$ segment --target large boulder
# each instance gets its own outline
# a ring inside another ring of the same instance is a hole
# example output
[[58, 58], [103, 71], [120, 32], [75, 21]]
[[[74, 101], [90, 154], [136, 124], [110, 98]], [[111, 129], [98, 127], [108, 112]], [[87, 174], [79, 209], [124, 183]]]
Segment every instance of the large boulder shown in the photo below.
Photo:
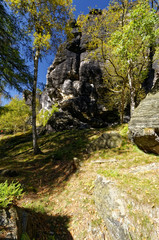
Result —
[[141, 101], [139, 105], [135, 110], [133, 114], [129, 123], [129, 127], [130, 137], [135, 144], [142, 150], [148, 153], [152, 153], [159, 154], [159, 66], [158, 61], [155, 61], [153, 65], [154, 75], [153, 83], [153, 87], [144, 100]]
[[146, 152], [152, 153], [159, 154], [159, 92], [155, 94], [148, 94], [148, 95], [140, 104], [136, 109], [133, 115], [129, 124], [129, 132], [130, 130], [131, 137], [136, 145], [141, 149]]
[[159, 90], [158, 83], [159, 85], [159, 80], [157, 80], [155, 84], [155, 86], [152, 90], [146, 97], [144, 100], [142, 100], [138, 107], [135, 110], [133, 114], [129, 123], [129, 127], [130, 137], [135, 144], [142, 150], [148, 153], [152, 153], [159, 154]]
[[[159, 239], [158, 231], [159, 227], [158, 217], [159, 215], [159, 210], [158, 206], [151, 206], [147, 204], [141, 203], [136, 201], [127, 194], [127, 192], [118, 187], [118, 182], [111, 180], [99, 175], [95, 182], [95, 188], [94, 192], [95, 202], [99, 215], [103, 219], [105, 223], [110, 236], [110, 239], [113, 240], [148, 239], [155, 240]], [[137, 170], [141, 172], [147, 171], [147, 168], [142, 170], [142, 166]]]
[[89, 152], [98, 150], [102, 149], [115, 148], [120, 147], [122, 143], [122, 138], [120, 134], [116, 132], [109, 132], [111, 133], [107, 132], [109, 133], [104, 133], [98, 138], [93, 141], [90, 145], [88, 150]]
[[[47, 239], [47, 238], [49, 234], [46, 234], [46, 233], [48, 229], [48, 224], [44, 221], [46, 220], [42, 214], [35, 213], [30, 211], [31, 210], [24, 209], [16, 206], [12, 206], [5, 209], [0, 209], [0, 239], [8, 240], [7, 239], [17, 240], [21, 240], [23, 235], [28, 235], [30, 240], [31, 239]], [[27, 237], [22, 239], [27, 239], [29, 239]]]

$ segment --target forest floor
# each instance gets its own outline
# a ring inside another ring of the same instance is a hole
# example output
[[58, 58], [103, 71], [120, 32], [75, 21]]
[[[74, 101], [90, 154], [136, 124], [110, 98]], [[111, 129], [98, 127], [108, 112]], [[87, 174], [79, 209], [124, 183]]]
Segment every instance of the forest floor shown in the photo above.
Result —
[[[94, 191], [94, 183], [99, 173], [109, 178], [117, 179], [122, 188], [129, 189], [128, 191], [131, 197], [152, 204], [159, 204], [159, 175], [149, 170], [146, 175], [137, 176], [133, 179], [129, 170], [137, 167], [159, 162], [159, 157], [154, 155], [146, 154], [141, 151], [128, 140], [127, 135], [127, 125], [107, 129], [76, 130], [47, 134], [39, 137], [39, 144], [43, 154], [33, 156], [32, 145], [32, 137], [30, 133], [20, 134], [13, 136], [1, 136], [0, 143], [0, 183], [6, 180], [11, 181], [19, 181], [24, 189], [24, 197], [18, 202], [18, 206], [28, 208], [35, 212], [42, 213], [44, 216], [49, 218], [49, 234], [55, 236], [49, 239], [64, 240], [109, 240], [109, 238], [106, 227], [96, 210], [93, 193]], [[113, 149], [105, 149], [89, 153], [87, 149], [90, 143], [104, 132], [116, 130], [123, 136], [123, 142], [120, 147]], [[7, 176], [4, 170], [15, 170], [15, 176]], [[149, 177], [153, 174], [153, 182], [148, 182]]]

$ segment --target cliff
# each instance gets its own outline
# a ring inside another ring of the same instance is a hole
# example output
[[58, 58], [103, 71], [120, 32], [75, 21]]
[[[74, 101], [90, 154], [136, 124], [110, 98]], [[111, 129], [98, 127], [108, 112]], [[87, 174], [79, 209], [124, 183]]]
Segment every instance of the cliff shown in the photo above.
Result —
[[[95, 61], [90, 58], [87, 48], [87, 43], [89, 40], [85, 38], [85, 35], [79, 31], [78, 27], [75, 20], [71, 21], [72, 33], [73, 36], [71, 40], [66, 41], [59, 49], [52, 64], [49, 68], [47, 74], [47, 81], [45, 89], [41, 97], [41, 103], [43, 109], [51, 109], [52, 105], [57, 104], [59, 108], [59, 112], [52, 116], [47, 125], [47, 130], [51, 130], [53, 129], [58, 130], [74, 128], [93, 127], [102, 127], [106, 126], [113, 121], [118, 121], [118, 114], [113, 111], [111, 112], [106, 109], [104, 105], [99, 104], [99, 98], [103, 96], [101, 93], [104, 89], [102, 71], [102, 65], [99, 61]], [[101, 14], [101, 11], [98, 13]]]

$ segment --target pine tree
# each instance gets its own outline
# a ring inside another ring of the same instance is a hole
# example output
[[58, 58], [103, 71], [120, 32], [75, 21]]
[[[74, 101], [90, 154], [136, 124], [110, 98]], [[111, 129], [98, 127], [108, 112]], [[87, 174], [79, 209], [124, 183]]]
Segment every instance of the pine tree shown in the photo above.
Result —
[[0, 91], [1, 93], [9, 95], [10, 94], [6, 91], [6, 87], [13, 87], [20, 91], [22, 91], [22, 86], [27, 84], [28, 82], [32, 80], [32, 76], [30, 75], [29, 70], [25, 63], [24, 59], [21, 58], [19, 50], [22, 37], [22, 34], [20, 29], [17, 25], [15, 17], [8, 13], [7, 12], [4, 4], [2, 0], [0, 0]]

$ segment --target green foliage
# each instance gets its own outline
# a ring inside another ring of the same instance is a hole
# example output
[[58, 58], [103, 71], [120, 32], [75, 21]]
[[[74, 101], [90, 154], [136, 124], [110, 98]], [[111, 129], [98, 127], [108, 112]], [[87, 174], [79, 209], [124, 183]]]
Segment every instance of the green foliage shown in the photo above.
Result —
[[[0, 88], [0, 92], [3, 92], [3, 94], [7, 94], [6, 89], [7, 86], [13, 87], [19, 90], [20, 92], [22, 89], [22, 85], [27, 84], [30, 80], [31, 82], [32, 78], [28, 68], [25, 64], [25, 60], [20, 57], [20, 50], [19, 52], [21, 41], [22, 43], [22, 38], [24, 41], [24, 36], [22, 36], [22, 32], [17, 24], [17, 19], [12, 15], [7, 12], [4, 3], [3, 5], [3, 0], [0, 0], [0, 83], [1, 81]], [[23, 48], [24, 50], [24, 45]]]
[[122, 125], [122, 129], [120, 131], [121, 136], [126, 137], [128, 136], [128, 124], [124, 125]]
[[5, 106], [2, 110], [0, 117], [0, 130], [2, 130], [6, 133], [13, 132], [15, 133], [19, 131], [23, 131], [27, 130], [28, 125], [27, 122], [28, 121], [31, 114], [31, 111], [29, 107], [25, 104], [24, 100], [21, 100], [16, 97], [14, 98], [13, 98], [9, 104], [5, 105]]
[[158, 22], [158, 17], [152, 9], [151, 11], [148, 1], [141, 0], [131, 9], [128, 18], [128, 20], [121, 28], [116, 30], [111, 36], [108, 42], [108, 44], [112, 50], [113, 57], [117, 59], [117, 63], [122, 70], [122, 77], [124, 72], [126, 74], [125, 78], [127, 84], [130, 91], [131, 113], [133, 112], [135, 105], [135, 98], [139, 90], [142, 89], [142, 84], [148, 73], [149, 65], [151, 59], [149, 58], [150, 54], [150, 50], [149, 49], [155, 46], [157, 32], [155, 29], [155, 27]]
[[118, 30], [113, 33], [110, 40], [109, 44], [114, 47], [113, 48], [114, 52], [120, 59], [121, 62], [122, 60], [122, 65], [124, 65], [124, 69], [128, 64], [128, 60], [130, 60], [130, 59], [137, 64], [137, 63], [141, 61], [140, 57], [141, 55], [145, 61], [144, 53], [147, 56], [146, 52], [148, 47], [153, 43], [154, 45], [155, 39], [155, 31], [154, 27], [157, 22], [157, 18], [156, 14], [152, 11], [151, 10], [149, 5], [147, 1], [143, 1], [141, 0], [137, 5], [133, 7], [134, 8], [130, 11], [130, 15], [128, 23], [124, 25], [122, 31]]
[[28, 34], [32, 35], [33, 39], [33, 49], [46, 52], [51, 47], [56, 47], [60, 40], [59, 33], [64, 31], [66, 27], [66, 25], [71, 13], [72, 4], [72, 0], [68, 0], [52, 1], [45, 0], [42, 2], [39, 0], [34, 1], [32, 0], [5, 0], [9, 5], [14, 12], [19, 14], [23, 18], [25, 15], [25, 24], [26, 30]]
[[[23, 233], [20, 240], [31, 240], [27, 233]], [[35, 240], [34, 238], [33, 240]]]
[[50, 236], [49, 235], [48, 240], [56, 240], [54, 236]]
[[150, 57], [151, 54], [150, 47], [155, 49], [156, 37], [158, 35], [158, 31], [155, 26], [158, 22], [158, 16], [150, 7], [148, 0], [140, 0], [136, 3], [126, 0], [120, 1], [116, 0], [112, 0], [107, 10], [103, 10], [102, 15], [88, 16], [80, 16], [78, 23], [88, 38], [88, 47], [90, 51], [90, 56], [94, 59], [103, 62], [103, 67], [106, 95], [107, 96], [103, 100], [108, 107], [110, 104], [112, 109], [118, 107], [121, 117], [121, 123], [123, 120], [123, 115], [126, 107], [130, 102], [133, 110], [137, 98], [136, 106], [145, 95], [145, 94], [142, 90], [142, 84], [148, 73], [149, 65], [152, 64]]
[[23, 233], [20, 240], [31, 240], [27, 233]]
[[13, 182], [10, 184], [9, 185], [7, 181], [3, 182], [5, 183], [0, 183], [0, 208], [5, 208], [9, 205], [13, 203], [13, 201], [21, 197], [22, 195], [23, 189], [22, 189], [20, 184], [19, 183], [15, 183]]
[[59, 111], [59, 110], [57, 106], [59, 105], [56, 104], [52, 105], [52, 109], [50, 110], [43, 110], [43, 108], [37, 116], [37, 118], [39, 125], [41, 125], [45, 126], [47, 123], [49, 119], [54, 113]]
[[36, 94], [38, 75], [38, 64], [41, 57], [42, 59], [42, 53], [46, 54], [50, 49], [57, 49], [57, 47], [63, 38], [63, 33], [65, 32], [67, 24], [69, 18], [72, 14], [72, 0], [60, 0], [56, 1], [44, 0], [45, 1], [37, 0], [9, 0], [5, 0], [9, 5], [13, 11], [21, 17], [25, 22], [24, 26], [26, 33], [32, 37], [32, 54], [34, 57], [34, 76], [32, 88], [32, 120], [33, 140], [33, 144], [34, 154], [38, 154], [40, 151], [37, 141], [36, 122]]

